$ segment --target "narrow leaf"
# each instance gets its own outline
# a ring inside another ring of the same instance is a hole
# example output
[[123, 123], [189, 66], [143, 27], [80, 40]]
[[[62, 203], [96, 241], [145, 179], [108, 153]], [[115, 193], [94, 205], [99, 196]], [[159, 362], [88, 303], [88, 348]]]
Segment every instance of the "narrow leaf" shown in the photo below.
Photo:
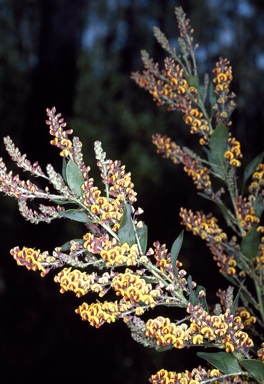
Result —
[[121, 242], [122, 243], [126, 243], [130, 246], [131, 246], [136, 243], [135, 233], [134, 232], [134, 228], [131, 216], [131, 207], [130, 205], [126, 203], [124, 207], [124, 211], [120, 226], [118, 233], [118, 236]]
[[253, 227], [242, 240], [241, 245], [241, 250], [245, 257], [246, 255], [247, 259], [252, 260], [257, 254], [260, 241], [260, 233], [258, 232], [257, 231], [255, 227]]
[[148, 230], [147, 226], [143, 223], [143, 226], [141, 228], [137, 228], [136, 230], [139, 240], [139, 241], [141, 248], [142, 252], [145, 253], [147, 248]]
[[192, 86], [196, 88], [198, 91], [199, 87], [199, 77], [197, 76], [190, 76], [188, 79], [188, 85], [191, 87]]
[[71, 204], [72, 203], [67, 200], [53, 199], [52, 198], [52, 202], [56, 204], [61, 205]]
[[91, 222], [87, 215], [84, 211], [75, 209], [68, 209], [70, 210], [62, 211], [60, 212], [61, 216], [62, 216], [69, 219], [79, 222], [83, 222], [83, 223], [87, 222]]
[[191, 304], [195, 306], [196, 305], [198, 304], [197, 296], [196, 295], [194, 289], [193, 291], [192, 282], [192, 277], [190, 274], [187, 279], [187, 282], [190, 293], [189, 296], [189, 300]]
[[255, 215], [260, 219], [264, 209], [264, 204], [263, 197], [259, 195], [258, 195], [254, 203]]
[[198, 196], [199, 195], [206, 199], [211, 201], [218, 206], [227, 222], [227, 223], [230, 227], [230, 215], [228, 211], [228, 210], [225, 205], [213, 199], [208, 195], [204, 193], [198, 192]]
[[235, 286], [239, 286], [238, 285], [236, 281], [231, 275], [225, 274], [224, 273], [225, 278], [231, 283]]
[[264, 152], [262, 152], [253, 159], [246, 167], [244, 172], [243, 181], [244, 186], [246, 182], [253, 173], [258, 165], [263, 161], [264, 153]]
[[178, 271], [176, 264], [179, 253], [182, 245], [184, 232], [183, 230], [178, 237], [177, 237], [172, 246], [170, 254], [171, 263], [175, 274], [177, 277]]
[[260, 380], [261, 383], [264, 383], [264, 364], [262, 361], [253, 359], [249, 360], [244, 359], [239, 362], [242, 367], [247, 370], [250, 375], [251, 376], [256, 379], [259, 380]]
[[209, 101], [211, 105], [212, 108], [216, 103], [216, 96], [213, 83], [211, 81], [209, 88]]
[[66, 177], [66, 171], [67, 163], [65, 157], [63, 157], [62, 162], [62, 175], [63, 179], [67, 182]]
[[71, 160], [67, 163], [66, 170], [66, 180], [69, 187], [77, 196], [81, 197], [83, 193], [81, 187], [84, 182], [84, 179], [82, 174], [78, 166]]
[[239, 289], [235, 298], [233, 302], [233, 304], [231, 309], [231, 313], [234, 317], [236, 313], [237, 304], [238, 306], [238, 301], [240, 297], [240, 293], [245, 280], [242, 282], [241, 283]]
[[209, 312], [209, 310], [208, 305], [206, 300], [206, 296], [203, 296], [199, 297], [200, 290], [201, 291], [207, 292], [206, 291], [205, 287], [198, 285], [195, 292], [197, 299], [198, 300], [199, 300], [202, 305], [203, 309], [208, 312]]
[[231, 374], [241, 372], [241, 369], [236, 358], [231, 354], [226, 352], [218, 352], [212, 353], [208, 352], [198, 352], [197, 355], [207, 361], [222, 372]]
[[171, 343], [170, 345], [164, 346], [157, 346], [156, 349], [157, 352], [163, 352], [173, 349], [173, 345]]
[[220, 166], [223, 171], [224, 168], [224, 160], [225, 162], [224, 154], [227, 150], [228, 146], [228, 130], [226, 126], [222, 123], [220, 123], [216, 128], [212, 134], [211, 136], [209, 145], [212, 157], [214, 161], [213, 162]]
[[66, 252], [70, 250], [70, 245], [71, 241], [73, 241], [77, 242], [82, 245], [84, 244], [84, 240], [82, 239], [74, 239], [72, 240], [67, 242], [63, 244], [60, 248], [62, 252]]
[[220, 165], [216, 164], [216, 162], [212, 154], [208, 148], [204, 147], [203, 146], [203, 151], [207, 154], [207, 158], [211, 168], [215, 174], [216, 178], [217, 176], [220, 177], [222, 179], [224, 178], [226, 174], [223, 169], [222, 169]]
[[206, 91], [206, 87], [203, 85], [202, 84], [199, 88], [199, 92], [201, 96], [201, 97], [204, 101], [205, 96], [206, 97], [205, 93]]

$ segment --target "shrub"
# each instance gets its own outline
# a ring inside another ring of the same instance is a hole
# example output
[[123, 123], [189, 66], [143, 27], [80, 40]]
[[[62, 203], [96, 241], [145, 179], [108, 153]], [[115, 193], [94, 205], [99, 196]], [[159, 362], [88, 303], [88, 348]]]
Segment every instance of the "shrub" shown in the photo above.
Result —
[[[198, 356], [210, 363], [210, 370], [200, 367], [180, 373], [161, 370], [151, 376], [150, 383], [199, 383], [264, 382], [264, 346], [262, 339], [264, 316], [263, 290], [264, 268], [264, 227], [259, 223], [264, 208], [263, 197], [264, 175], [263, 153], [259, 155], [244, 168], [243, 176], [239, 178], [237, 170], [242, 166], [242, 154], [239, 141], [231, 134], [231, 115], [235, 108], [235, 96], [231, 91], [232, 69], [228, 60], [220, 57], [214, 68], [212, 81], [207, 74], [203, 82], [199, 79], [196, 61], [196, 51], [198, 46], [193, 43], [193, 30], [181, 7], [177, 7], [175, 12], [180, 34], [178, 41], [179, 53], [171, 47], [168, 40], [158, 28], [154, 28], [154, 34], [167, 55], [162, 71], [146, 52], [142, 51], [144, 71], [132, 73], [132, 77], [138, 85], [149, 92], [158, 106], [167, 105], [169, 111], [180, 111], [186, 124], [190, 127], [190, 133], [198, 135], [203, 151], [203, 157], [188, 148], [178, 146], [171, 138], [157, 134], [152, 137], [158, 153], [178, 164], [183, 164], [184, 171], [192, 178], [200, 196], [213, 202], [226, 223], [226, 232], [219, 226], [217, 217], [210, 213], [181, 209], [180, 216], [185, 229], [202, 238], [209, 248], [221, 274], [230, 282], [229, 289], [217, 291], [218, 301], [213, 308], [207, 304], [205, 287], [196, 284], [183, 268], [178, 258], [183, 240], [182, 231], [169, 250], [157, 240], [150, 248], [147, 242], [147, 226], [140, 218], [143, 210], [136, 206], [137, 196], [130, 174], [120, 162], [107, 159], [99, 140], [94, 143], [95, 156], [105, 190], [101, 190], [95, 185], [89, 166], [84, 165], [81, 141], [67, 129], [64, 120], [54, 107], [47, 110], [48, 124], [52, 138], [51, 145], [58, 147], [64, 164], [60, 175], [49, 163], [44, 172], [37, 162], [33, 164], [15, 146], [10, 137], [4, 138], [5, 148], [17, 166], [37, 177], [43, 178], [48, 184], [44, 189], [29, 180], [22, 180], [19, 175], [8, 172], [2, 158], [0, 164], [0, 190], [18, 201], [19, 210], [26, 220], [36, 224], [64, 218], [83, 223], [85, 228], [84, 238], [71, 240], [50, 252], [26, 247], [14, 247], [10, 252], [18, 265], [40, 272], [43, 277], [52, 269], [59, 269], [54, 279], [60, 286], [60, 292], [73, 291], [77, 297], [86, 296], [89, 300], [89, 292], [97, 293], [100, 299], [93, 303], [84, 302], [75, 310], [82, 320], [97, 328], [121, 319], [128, 327], [134, 340], [146, 347], [154, 348], [159, 351], [199, 346]], [[176, 321], [162, 315], [151, 319], [151, 309], [159, 306], [184, 308], [185, 315]], [[47, 204], [39, 204], [37, 211], [29, 207], [28, 201], [40, 199]], [[217, 348], [220, 352], [202, 352], [209, 347]], [[107, 300], [108, 295], [114, 293], [114, 301]]]

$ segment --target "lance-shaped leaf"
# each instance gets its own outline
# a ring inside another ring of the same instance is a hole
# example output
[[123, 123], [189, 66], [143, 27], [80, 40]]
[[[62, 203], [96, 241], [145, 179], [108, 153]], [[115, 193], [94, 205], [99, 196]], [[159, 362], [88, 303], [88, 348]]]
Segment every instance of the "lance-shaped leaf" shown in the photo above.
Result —
[[77, 242], [81, 245], [85, 244], [84, 243], [84, 240], [82, 239], [74, 239], [72, 240], [67, 242], [63, 244], [60, 248], [62, 252], [66, 252], [70, 250], [71, 241]]
[[242, 240], [241, 245], [241, 250], [244, 255], [247, 259], [252, 260], [257, 254], [260, 241], [260, 234], [261, 233], [257, 232], [256, 227], [252, 227], [252, 228]]
[[166, 346], [158, 346], [155, 348], [157, 352], [163, 352], [173, 349], [173, 345], [171, 344], [170, 344]]
[[225, 174], [220, 166], [221, 165], [216, 164], [215, 160], [211, 152], [208, 148], [204, 147], [203, 146], [203, 150], [207, 155], [208, 162], [210, 163], [210, 166], [216, 177], [220, 177], [222, 180], [225, 175]]
[[216, 103], [216, 96], [213, 83], [211, 81], [209, 88], [209, 101], [211, 105], [212, 108]]
[[210, 151], [213, 162], [214, 163], [220, 166], [220, 168], [217, 173], [220, 173], [221, 176], [225, 175], [225, 159], [224, 155], [228, 148], [228, 130], [226, 126], [222, 123], [220, 123], [216, 128], [212, 134], [210, 138], [210, 144], [209, 142]]
[[235, 317], [237, 305], [238, 305], [238, 301], [240, 297], [241, 290], [244, 283], [245, 279], [244, 280], [240, 285], [238, 292], [233, 302], [233, 304], [231, 310], [231, 314]]
[[190, 76], [188, 79], [188, 84], [191, 88], [191, 86], [196, 88], [198, 91], [199, 87], [199, 77], [197, 76]]
[[224, 204], [225, 203], [220, 203], [220, 202], [215, 200], [208, 195], [204, 193], [198, 192], [198, 196], [199, 195], [206, 199], [211, 201], [218, 206], [226, 220], [228, 226], [232, 226], [232, 224], [230, 220], [230, 214], [228, 210]]
[[246, 182], [253, 173], [258, 165], [263, 161], [264, 153], [264, 152], [263, 152], [258, 155], [246, 166], [243, 177], [243, 186], [244, 186]]
[[71, 204], [71, 202], [67, 200], [53, 199], [51, 199], [52, 202], [58, 204], [58, 205], [62, 205]]
[[209, 362], [212, 365], [221, 371], [221, 372], [233, 374], [231, 373], [237, 373], [241, 372], [241, 368], [238, 363], [237, 359], [231, 354], [226, 352], [218, 352], [212, 353], [208, 352], [198, 352], [197, 355], [202, 358]]
[[91, 222], [87, 215], [84, 211], [76, 209], [68, 209], [70, 210], [62, 211], [60, 212], [61, 216], [79, 222], [87, 223], [85, 222]]
[[141, 228], [137, 228], [136, 230], [139, 241], [143, 254], [145, 253], [147, 248], [148, 230], [147, 226], [143, 223], [143, 226]]
[[200, 302], [201, 303], [204, 310], [208, 312], [208, 305], [206, 300], [206, 296], [202, 296], [200, 297], [199, 293], [202, 291], [206, 292], [206, 291], [205, 287], [198, 285], [194, 291], [194, 289], [192, 283], [192, 277], [190, 274], [187, 279], [187, 282], [189, 290], [189, 300], [191, 304], [195, 306], [196, 305]]
[[260, 381], [262, 383], [264, 383], [264, 364], [262, 361], [253, 359], [248, 360], [244, 359], [242, 360], [239, 361], [239, 362], [242, 367], [247, 370], [250, 375], [251, 376], [256, 379]]
[[78, 197], [82, 197], [83, 192], [81, 187], [84, 182], [84, 179], [80, 169], [79, 168], [71, 159], [67, 164], [65, 173], [66, 175], [66, 181], [69, 187]]
[[200, 297], [199, 294], [202, 291], [206, 292], [206, 291], [205, 287], [204, 287], [200, 285], [199, 284], [196, 288], [196, 289], [195, 293], [197, 297], [197, 301], [198, 299], [202, 305], [202, 307], [205, 311], [209, 312], [208, 304], [207, 303], [206, 296], [201, 295]]
[[130, 246], [131, 246], [136, 243], [136, 239], [134, 230], [134, 226], [132, 221], [131, 212], [131, 207], [129, 204], [125, 203], [123, 216], [121, 221], [120, 226], [118, 233], [118, 237], [119, 237], [121, 243], [126, 243]]
[[172, 246], [170, 254], [171, 263], [174, 271], [175, 276], [179, 275], [178, 274], [178, 269], [176, 265], [177, 259], [182, 245], [184, 232], [183, 230], [178, 237], [177, 237]]
[[261, 217], [262, 214], [264, 209], [263, 197], [260, 195], [258, 195], [254, 203], [254, 206], [255, 214], [258, 218], [262, 218]]
[[65, 181], [67, 182], [66, 177], [66, 171], [67, 163], [65, 157], [63, 157], [62, 162], [62, 175]]
[[190, 294], [189, 292], [189, 300], [191, 304], [195, 306], [196, 304], [197, 306], [198, 302], [197, 296], [193, 288], [192, 283], [192, 277], [190, 274], [187, 279], [187, 282]]

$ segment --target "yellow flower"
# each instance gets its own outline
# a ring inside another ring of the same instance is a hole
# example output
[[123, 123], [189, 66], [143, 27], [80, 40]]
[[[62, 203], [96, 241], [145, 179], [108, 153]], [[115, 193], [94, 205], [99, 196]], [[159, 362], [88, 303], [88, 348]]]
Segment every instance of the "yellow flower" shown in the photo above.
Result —
[[203, 343], [203, 336], [200, 334], [198, 334], [194, 336], [192, 342], [194, 345], [198, 344], [198, 345]]

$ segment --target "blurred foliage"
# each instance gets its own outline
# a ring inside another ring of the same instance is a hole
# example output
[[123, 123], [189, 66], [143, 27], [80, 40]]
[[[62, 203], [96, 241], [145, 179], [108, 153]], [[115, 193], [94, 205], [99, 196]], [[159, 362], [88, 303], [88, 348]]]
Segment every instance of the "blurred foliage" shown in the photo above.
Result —
[[[219, 56], [223, 55], [230, 59], [234, 74], [234, 91], [238, 96], [238, 106], [233, 118], [234, 134], [241, 143], [246, 163], [262, 150], [264, 114], [263, 106], [264, 90], [263, 76], [264, 68], [264, 4], [255, 0], [187, 0], [183, 2], [168, 0], [153, 1], [125, 0], [1, 0], [0, 5], [0, 29], [2, 38], [0, 48], [0, 115], [2, 136], [9, 134], [32, 162], [39, 160], [41, 165], [58, 160], [54, 149], [50, 149], [48, 131], [44, 125], [46, 107], [57, 106], [85, 146], [86, 163], [93, 162], [93, 142], [97, 139], [101, 140], [109, 158], [121, 159], [131, 173], [138, 195], [138, 203], [145, 211], [145, 221], [149, 226], [150, 242], [158, 239], [170, 245], [180, 229], [179, 206], [203, 209], [195, 197], [195, 190], [190, 180], [186, 179], [180, 167], [176, 168], [156, 155], [150, 139], [153, 133], [167, 133], [179, 144], [196, 149], [196, 139], [188, 135], [185, 127], [174, 113], [156, 107], [147, 94], [139, 90], [130, 78], [130, 72], [142, 68], [140, 50], [145, 49], [157, 60], [163, 60], [163, 53], [153, 37], [152, 29], [155, 24], [175, 43], [176, 25], [173, 10], [175, 6], [182, 5], [190, 18], [199, 44], [198, 56], [203, 73], [210, 72]], [[54, 349], [64, 362], [65, 372], [53, 360], [50, 368], [45, 374], [48, 379], [74, 380], [82, 377], [84, 370], [74, 373], [79, 361], [84, 367], [97, 364], [95, 355], [108, 362], [108, 371], [117, 359], [122, 359], [124, 373], [113, 372], [113, 379], [116, 383], [128, 376], [126, 383], [145, 382], [149, 372], [156, 369], [162, 359], [178, 359], [175, 353], [155, 355], [148, 351], [152, 355], [150, 366], [145, 366], [140, 358], [143, 354], [141, 347], [134, 344], [128, 335], [113, 326], [113, 336], [108, 342], [109, 333], [97, 332], [80, 323], [79, 318], [69, 314], [76, 305], [75, 301], [55, 293], [52, 278], [49, 285], [36, 276], [30, 276], [19, 269], [9, 255], [9, 248], [26, 241], [40, 247], [53, 247], [51, 234], [56, 234], [55, 244], [66, 242], [73, 229], [70, 224], [53, 224], [42, 231], [20, 218], [12, 201], [6, 198], [0, 201], [1, 217], [1, 233], [0, 292], [2, 315], [0, 323], [1, 347], [1, 360], [5, 367], [0, 373], [1, 383], [7, 383], [17, 376], [12, 369], [18, 367], [21, 383], [26, 378], [39, 374], [43, 363], [55, 359]], [[217, 269], [199, 240], [186, 236], [182, 253], [193, 257], [186, 266], [195, 270], [194, 277], [198, 282], [196, 274], [201, 264], [201, 257], [205, 257], [208, 268], [198, 273], [201, 281]], [[113, 338], [127, 340], [126, 350], [113, 346]], [[100, 372], [97, 382], [104, 382], [105, 378]], [[180, 356], [188, 360], [188, 351]], [[92, 350], [87, 351], [88, 342], [92, 344]], [[2, 157], [3, 149], [2, 142], [0, 146]]]

